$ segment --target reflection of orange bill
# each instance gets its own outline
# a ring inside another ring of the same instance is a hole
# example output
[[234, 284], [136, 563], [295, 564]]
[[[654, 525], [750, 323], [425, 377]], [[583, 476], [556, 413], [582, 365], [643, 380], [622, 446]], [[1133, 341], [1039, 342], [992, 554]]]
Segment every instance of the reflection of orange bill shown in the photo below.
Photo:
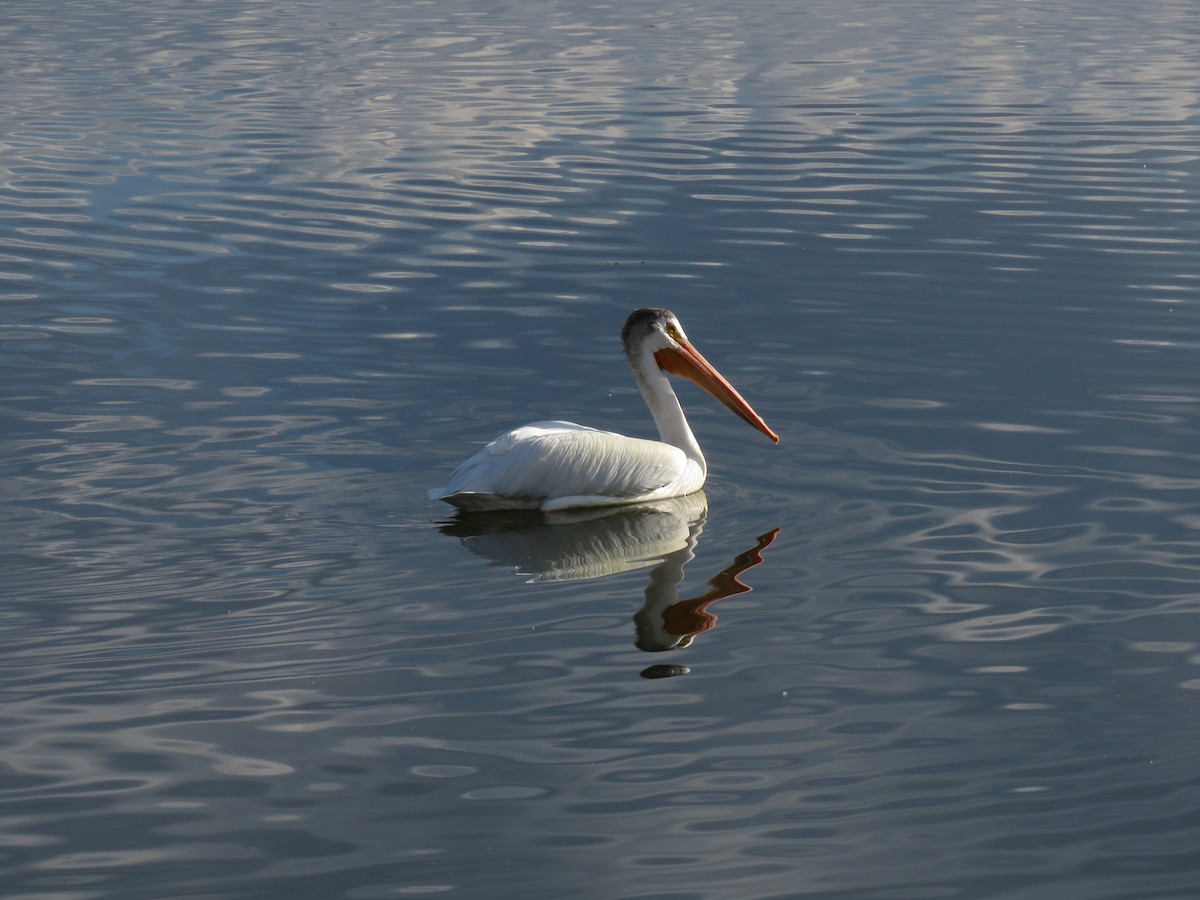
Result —
[[663, 611], [663, 621], [666, 632], [676, 636], [691, 636], [710, 629], [717, 623], [717, 615], [707, 612], [708, 605], [728, 597], [754, 590], [738, 580], [738, 576], [763, 562], [762, 552], [774, 542], [781, 529], [777, 528], [758, 538], [756, 546], [736, 556], [733, 563], [709, 580], [710, 590], [700, 597], [678, 601]]

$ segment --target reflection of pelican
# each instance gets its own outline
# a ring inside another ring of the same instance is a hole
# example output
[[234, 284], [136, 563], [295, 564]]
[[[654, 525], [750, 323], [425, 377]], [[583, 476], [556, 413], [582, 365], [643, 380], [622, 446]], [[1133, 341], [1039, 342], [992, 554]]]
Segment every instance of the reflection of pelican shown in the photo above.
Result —
[[643, 502], [684, 495], [698, 490], [706, 481], [707, 465], [666, 374], [688, 377], [776, 443], [778, 437], [721, 374], [689, 343], [675, 315], [666, 309], [638, 309], [629, 316], [622, 331], [624, 348], [642, 394], [658, 427], [660, 442], [634, 438], [562, 421], [537, 422], [503, 434], [458, 467], [446, 487], [429, 490], [429, 499], [441, 499], [464, 509], [539, 509], [546, 510]]
[[[500, 564], [532, 576], [532, 582], [558, 581], [594, 578], [653, 565], [645, 592], [645, 605], [635, 615], [638, 648], [649, 651], [676, 649], [689, 646], [695, 635], [714, 627], [717, 617], [707, 610], [715, 601], [751, 590], [737, 577], [763, 561], [761, 553], [775, 541], [779, 528], [759, 537], [754, 547], [738, 555], [733, 563], [708, 581], [710, 589], [700, 596], [680, 600], [677, 592], [707, 519], [707, 499], [702, 492], [649, 504], [573, 511], [546, 516], [534, 513], [462, 513], [442, 531], [461, 538], [468, 547]], [[683, 667], [653, 667], [655, 675], [679, 674]]]

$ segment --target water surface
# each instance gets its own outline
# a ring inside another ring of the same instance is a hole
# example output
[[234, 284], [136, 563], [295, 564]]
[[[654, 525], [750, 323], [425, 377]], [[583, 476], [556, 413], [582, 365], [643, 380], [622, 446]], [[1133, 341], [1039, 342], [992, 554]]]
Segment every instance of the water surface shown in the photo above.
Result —
[[[1197, 352], [1200, 348], [1200, 22], [1191, 3], [1066, 2], [1027, 8], [991, 2], [673, 4], [489, 3], [17, 3], [0, 25], [8, 62], [0, 132], [0, 509], [4, 586], [0, 594], [0, 870], [8, 895], [25, 898], [508, 897], [681, 898], [1188, 898], [1200, 891], [1196, 703], [1200, 682]], [[616, 341], [629, 309], [666, 305], [783, 439], [777, 448], [687, 384], [679, 389], [713, 471], [703, 496], [617, 514], [477, 520], [423, 499], [457, 462], [504, 428], [559, 417], [648, 437], [653, 432]]]

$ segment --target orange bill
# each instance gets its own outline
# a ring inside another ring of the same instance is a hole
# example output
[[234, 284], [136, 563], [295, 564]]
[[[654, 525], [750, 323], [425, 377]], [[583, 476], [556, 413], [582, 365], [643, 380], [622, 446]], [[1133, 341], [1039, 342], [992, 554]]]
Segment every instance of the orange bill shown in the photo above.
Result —
[[663, 370], [689, 379], [701, 387], [745, 421], [777, 443], [780, 439], [737, 391], [688, 341], [680, 339], [677, 348], [661, 349], [655, 353], [656, 361]]

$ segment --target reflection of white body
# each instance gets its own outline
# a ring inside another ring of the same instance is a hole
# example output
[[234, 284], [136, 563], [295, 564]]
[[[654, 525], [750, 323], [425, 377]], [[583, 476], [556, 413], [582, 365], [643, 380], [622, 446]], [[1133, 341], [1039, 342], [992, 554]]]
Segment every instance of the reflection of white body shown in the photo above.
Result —
[[622, 331], [623, 345], [641, 392], [658, 427], [661, 441], [638, 439], [562, 421], [537, 422], [503, 434], [457, 468], [446, 487], [429, 490], [429, 499], [441, 499], [464, 509], [558, 509], [651, 501], [691, 493], [705, 484], [707, 465], [666, 374], [679, 374], [697, 383], [751, 425], [778, 443], [778, 437], [739, 394], [690, 344], [674, 314], [664, 309], [640, 309], [631, 314]]
[[442, 527], [442, 532], [460, 538], [470, 550], [518, 573], [530, 576], [529, 583], [594, 579], [658, 565], [687, 551], [679, 566], [687, 562], [706, 521], [708, 505], [703, 489], [692, 494], [648, 503], [567, 510], [544, 516], [516, 512], [507, 517], [495, 514], [464, 514]]

